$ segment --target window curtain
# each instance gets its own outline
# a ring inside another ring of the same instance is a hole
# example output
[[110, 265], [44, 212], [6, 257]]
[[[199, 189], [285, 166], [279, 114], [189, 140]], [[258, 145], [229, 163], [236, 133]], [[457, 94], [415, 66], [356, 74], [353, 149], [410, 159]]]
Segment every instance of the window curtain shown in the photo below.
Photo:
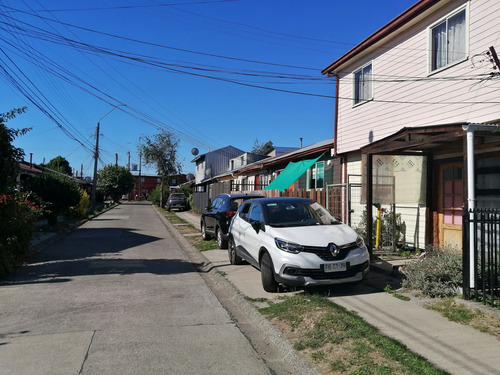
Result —
[[436, 70], [460, 60], [466, 57], [466, 12], [465, 9], [443, 22], [432, 29], [432, 70]]
[[448, 21], [448, 64], [465, 58], [466, 54], [466, 29], [465, 14], [465, 10], [464, 10], [452, 17]]
[[355, 73], [355, 104], [371, 99], [372, 93], [372, 76], [371, 78], [372, 70], [372, 65], [370, 64]]
[[447, 43], [446, 22], [444, 22], [432, 29], [432, 54], [433, 58], [432, 67], [433, 70], [439, 69], [447, 64], [447, 49], [446, 47]]
[[372, 66], [371, 64], [363, 68], [363, 80], [362, 78], [363, 84], [363, 93], [362, 98], [363, 100], [367, 100], [371, 99], [372, 87], [372, 81], [371, 77], [372, 73]]

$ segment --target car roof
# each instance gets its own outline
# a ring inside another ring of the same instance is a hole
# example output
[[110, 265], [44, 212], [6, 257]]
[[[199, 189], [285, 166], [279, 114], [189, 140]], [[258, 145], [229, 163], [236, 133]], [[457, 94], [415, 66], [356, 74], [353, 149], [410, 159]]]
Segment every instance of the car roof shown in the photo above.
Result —
[[218, 197], [223, 197], [221, 196], [232, 198], [230, 199], [247, 198], [264, 198], [264, 196], [259, 194], [245, 194], [241, 193], [235, 194], [221, 193], [223, 194], [219, 194]]
[[289, 203], [296, 202], [300, 202], [309, 204], [310, 203], [314, 202], [315, 201], [309, 198], [291, 197], [264, 197], [266, 198], [255, 199], [249, 200], [244, 203], [256, 201], [261, 202], [262, 206], [263, 205], [271, 203], [278, 203], [283, 202], [281, 203], [291, 202]]

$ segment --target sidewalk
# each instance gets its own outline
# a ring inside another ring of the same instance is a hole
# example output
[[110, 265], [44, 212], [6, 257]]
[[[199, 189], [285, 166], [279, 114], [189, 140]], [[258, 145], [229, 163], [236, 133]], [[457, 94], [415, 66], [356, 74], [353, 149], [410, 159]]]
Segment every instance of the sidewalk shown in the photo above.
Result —
[[[451, 322], [438, 313], [427, 309], [416, 300], [402, 301], [385, 292], [361, 293], [356, 293], [354, 288], [345, 288], [354, 292], [341, 294], [330, 297], [331, 301], [359, 314], [363, 319], [379, 329], [381, 333], [397, 340], [405, 345], [414, 352], [419, 354], [440, 368], [452, 374], [500, 374], [500, 341], [489, 335], [478, 331], [470, 327]], [[244, 295], [250, 298], [263, 298], [274, 299], [276, 295], [264, 291], [261, 286], [259, 272], [251, 266], [233, 266], [228, 262], [227, 250], [213, 250], [202, 253], [214, 268], [224, 271], [228, 280]], [[382, 280], [393, 273], [393, 264], [381, 261], [373, 264], [371, 276]], [[178, 215], [199, 229], [199, 216], [189, 212], [179, 212]]]

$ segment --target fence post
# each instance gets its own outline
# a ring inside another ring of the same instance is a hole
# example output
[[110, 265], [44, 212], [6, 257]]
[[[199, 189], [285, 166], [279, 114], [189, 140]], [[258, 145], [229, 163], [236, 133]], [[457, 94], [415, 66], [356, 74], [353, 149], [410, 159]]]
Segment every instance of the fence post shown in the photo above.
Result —
[[463, 243], [462, 262], [463, 262], [462, 267], [463, 284], [462, 286], [463, 290], [462, 293], [464, 299], [469, 300], [470, 298], [470, 270], [469, 266], [470, 260], [470, 250], [471, 252], [469, 239], [470, 233], [470, 214], [468, 210], [464, 210], [463, 215], [463, 221], [465, 225], [463, 226], [462, 239]]

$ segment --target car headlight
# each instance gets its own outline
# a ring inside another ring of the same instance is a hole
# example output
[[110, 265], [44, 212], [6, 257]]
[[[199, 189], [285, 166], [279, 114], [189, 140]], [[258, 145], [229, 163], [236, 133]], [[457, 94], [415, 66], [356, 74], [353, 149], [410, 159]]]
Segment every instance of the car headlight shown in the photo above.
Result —
[[356, 243], [357, 247], [361, 248], [365, 247], [365, 245], [364, 241], [362, 237], [358, 235], [357, 240], [356, 238]]
[[281, 250], [296, 254], [303, 250], [303, 246], [302, 246], [298, 244], [275, 238], [275, 243], [277, 247]]

